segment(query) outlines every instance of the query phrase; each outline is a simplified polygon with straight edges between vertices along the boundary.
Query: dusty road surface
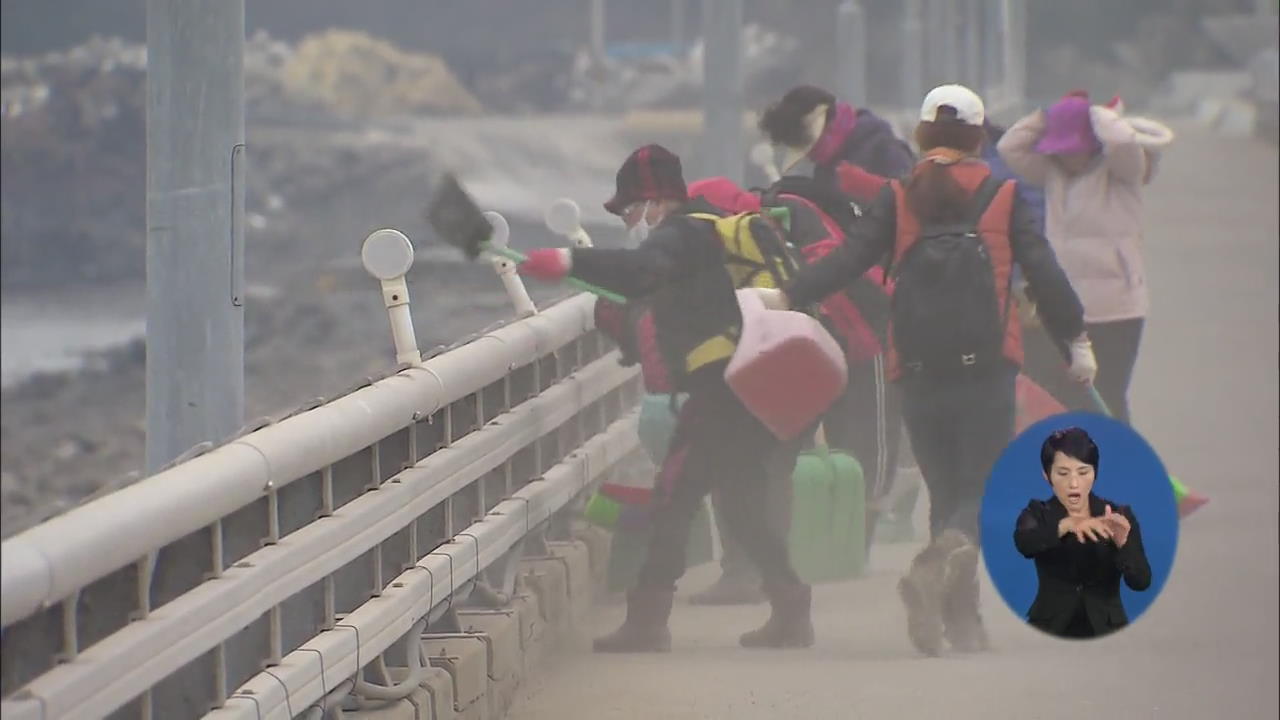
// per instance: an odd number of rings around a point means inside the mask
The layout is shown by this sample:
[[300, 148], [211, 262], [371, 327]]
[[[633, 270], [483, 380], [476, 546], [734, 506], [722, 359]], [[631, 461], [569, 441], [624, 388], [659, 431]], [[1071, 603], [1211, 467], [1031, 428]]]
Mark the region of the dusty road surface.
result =
[[[1148, 255], [1154, 305], [1133, 387], [1134, 421], [1175, 473], [1211, 496], [1212, 503], [1184, 523], [1173, 575], [1151, 610], [1129, 629], [1104, 641], [1070, 644], [1040, 636], [1007, 611], [988, 582], [983, 589], [994, 650], [981, 656], [922, 659], [910, 650], [904, 634], [904, 615], [894, 593], [895, 578], [916, 548], [901, 545], [878, 549], [869, 578], [852, 583], [818, 588], [814, 598], [819, 644], [809, 651], [747, 652], [736, 647], [736, 635], [761, 621], [765, 607], [724, 610], [678, 605], [673, 619], [674, 651], [662, 656], [570, 656], [528, 687], [509, 716], [514, 720], [610, 720], [942, 718], [991, 720], [998, 718], [1140, 719], [1276, 718], [1278, 677], [1277, 436], [1277, 155], [1275, 147], [1248, 140], [1223, 139], [1185, 126], [1148, 195]], [[608, 606], [593, 619], [597, 631], [613, 629], [622, 609]], [[681, 592], [697, 590], [712, 577], [705, 566], [687, 577]]]

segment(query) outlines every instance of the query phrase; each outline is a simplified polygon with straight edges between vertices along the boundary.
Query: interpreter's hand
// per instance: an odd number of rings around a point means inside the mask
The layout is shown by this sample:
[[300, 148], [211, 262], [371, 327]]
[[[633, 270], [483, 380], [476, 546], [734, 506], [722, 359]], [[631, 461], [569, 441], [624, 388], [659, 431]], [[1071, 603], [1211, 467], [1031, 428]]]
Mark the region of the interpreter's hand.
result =
[[1090, 341], [1084, 334], [1070, 342], [1070, 356], [1071, 360], [1068, 372], [1073, 379], [1083, 384], [1092, 384], [1096, 376], [1098, 369], [1097, 362]]
[[771, 288], [752, 288], [752, 291], [760, 298], [767, 309], [774, 310], [790, 310], [789, 301], [785, 294], [781, 289]]
[[1083, 543], [1087, 541], [1100, 542], [1112, 538], [1113, 534], [1109, 524], [1101, 517], [1068, 517], [1059, 522], [1059, 536], [1061, 537], [1067, 534], [1074, 534], [1079, 542]]
[[1108, 526], [1112, 534], [1112, 538], [1118, 548], [1123, 548], [1127, 542], [1131, 527], [1129, 520], [1122, 514], [1113, 512], [1111, 506], [1107, 504], [1104, 516], [1102, 519]]
[[542, 248], [530, 251], [527, 255], [527, 259], [519, 265], [517, 269], [520, 274], [529, 276], [540, 280], [552, 282], [561, 280], [569, 274], [572, 264], [572, 254], [569, 248]]

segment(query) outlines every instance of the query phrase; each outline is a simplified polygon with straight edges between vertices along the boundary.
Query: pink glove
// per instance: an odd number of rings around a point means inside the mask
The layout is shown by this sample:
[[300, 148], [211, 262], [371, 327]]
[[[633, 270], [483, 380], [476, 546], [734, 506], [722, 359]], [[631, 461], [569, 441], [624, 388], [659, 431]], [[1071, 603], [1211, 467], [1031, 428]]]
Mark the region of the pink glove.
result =
[[571, 251], [567, 248], [543, 248], [530, 251], [527, 255], [527, 259], [517, 267], [519, 273], [541, 280], [552, 282], [561, 280], [569, 274], [572, 263]]

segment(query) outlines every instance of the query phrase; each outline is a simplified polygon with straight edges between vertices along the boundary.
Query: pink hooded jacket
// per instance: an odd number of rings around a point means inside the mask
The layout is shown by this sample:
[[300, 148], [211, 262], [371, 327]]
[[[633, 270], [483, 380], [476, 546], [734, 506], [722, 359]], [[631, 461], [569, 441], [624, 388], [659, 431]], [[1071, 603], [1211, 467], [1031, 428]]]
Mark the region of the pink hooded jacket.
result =
[[1084, 305], [1086, 323], [1101, 323], [1146, 317], [1150, 307], [1143, 256], [1142, 187], [1150, 180], [1149, 159], [1132, 127], [1111, 108], [1095, 105], [1087, 110], [1091, 126], [1101, 150], [1091, 165], [1080, 175], [1069, 175], [1049, 156], [1036, 150], [1045, 133], [1046, 117], [1040, 110], [1021, 119], [1005, 133], [996, 148], [1011, 170], [1027, 181], [1045, 188], [1046, 234], [1059, 262]]

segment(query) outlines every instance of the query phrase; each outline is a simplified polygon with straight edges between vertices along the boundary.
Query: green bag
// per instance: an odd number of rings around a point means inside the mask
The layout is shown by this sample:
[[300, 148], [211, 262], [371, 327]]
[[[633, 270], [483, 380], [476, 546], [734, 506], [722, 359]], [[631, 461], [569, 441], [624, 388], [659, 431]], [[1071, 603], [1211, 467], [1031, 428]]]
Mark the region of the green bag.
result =
[[584, 513], [585, 519], [592, 524], [605, 529], [611, 529], [616, 526], [621, 515], [622, 509], [622, 503], [597, 490], [591, 497], [585, 506]]
[[799, 454], [793, 478], [792, 520], [789, 541], [792, 564], [802, 580], [809, 584], [843, 581], [861, 576], [865, 570], [866, 556], [866, 535], [865, 482], [861, 466], [852, 455], [820, 446]]
[[[608, 592], [623, 592], [633, 587], [646, 558], [651, 529], [639, 530], [620, 527], [613, 532], [607, 578]], [[692, 524], [686, 555], [687, 567], [693, 567], [712, 561], [714, 557], [711, 520], [705, 499]]]

